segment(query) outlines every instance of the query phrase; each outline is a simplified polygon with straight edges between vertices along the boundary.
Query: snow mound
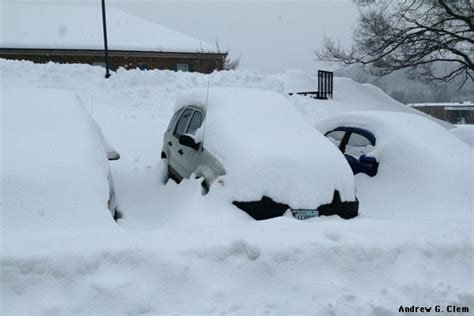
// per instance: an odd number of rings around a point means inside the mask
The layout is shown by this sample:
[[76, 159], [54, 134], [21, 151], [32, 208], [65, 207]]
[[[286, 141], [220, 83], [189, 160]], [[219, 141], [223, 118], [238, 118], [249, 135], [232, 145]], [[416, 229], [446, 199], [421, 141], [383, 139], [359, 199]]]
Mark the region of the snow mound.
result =
[[[349, 78], [334, 77], [334, 98], [329, 100], [313, 100], [306, 96], [296, 95], [292, 96], [292, 100], [303, 113], [314, 123], [322, 119], [335, 114], [354, 111], [390, 111], [410, 113], [420, 115], [430, 119], [448, 129], [453, 128], [452, 124], [440, 120], [402, 104], [392, 98], [379, 88], [371, 84], [364, 84], [358, 83]], [[297, 70], [292, 70], [275, 77], [276, 80], [282, 82], [286, 92], [296, 92], [317, 91], [317, 77], [305, 73]]]
[[474, 125], [460, 125], [450, 130], [451, 133], [472, 147], [474, 147]]
[[[39, 237], [31, 240], [20, 238], [3, 253], [0, 259], [2, 276], [0, 292], [3, 303], [0, 308], [3, 315], [43, 314], [78, 315], [169, 315], [223, 314], [240, 315], [293, 315], [397, 315], [400, 304], [431, 306], [452, 304], [472, 307], [472, 235], [466, 234], [469, 228], [467, 224], [447, 227], [446, 223], [431, 224], [427, 226], [412, 223], [365, 220], [344, 221], [333, 218], [324, 220], [300, 221], [289, 218], [278, 218], [267, 221], [233, 225], [212, 229], [163, 230], [152, 232], [119, 232], [112, 234], [93, 234], [69, 235], [63, 240]], [[107, 241], [98, 245], [97, 240]]]
[[290, 93], [305, 92], [316, 91], [318, 87], [317, 84], [317, 79], [316, 77], [299, 70], [289, 70], [284, 73], [276, 75], [276, 79], [281, 82], [282, 82], [286, 93]]
[[47, 232], [66, 231], [70, 232], [114, 228], [115, 224], [107, 207], [109, 196], [109, 186], [107, 180], [109, 169], [100, 131], [77, 97], [72, 92], [56, 90], [34, 89], [3, 89], [1, 98], [3, 115], [2, 156], [3, 160], [2, 183], [2, 195], [3, 205], [1, 209], [2, 227], [3, 233], [7, 234], [38, 231]]
[[207, 112], [205, 126], [204, 145], [207, 150], [222, 163], [227, 174], [211, 188], [210, 196], [224, 194], [227, 201], [252, 201], [259, 200], [266, 195], [278, 202], [287, 204], [294, 208], [306, 208], [312, 209], [331, 202], [335, 190], [340, 191], [342, 201], [355, 201], [353, 176], [344, 159], [329, 141], [305, 121], [291, 103], [283, 96], [274, 92], [253, 89], [225, 88], [211, 88], [207, 96], [207, 89], [198, 89], [183, 93], [176, 102], [175, 112], [187, 105], [196, 105], [205, 107]]

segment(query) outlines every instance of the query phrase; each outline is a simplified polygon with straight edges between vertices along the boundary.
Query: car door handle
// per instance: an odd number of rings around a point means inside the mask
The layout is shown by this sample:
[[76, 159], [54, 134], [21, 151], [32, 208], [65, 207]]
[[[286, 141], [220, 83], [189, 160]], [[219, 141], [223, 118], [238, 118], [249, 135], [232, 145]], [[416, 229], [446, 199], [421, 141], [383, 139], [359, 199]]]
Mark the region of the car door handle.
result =
[[172, 146], [172, 142], [170, 140], [168, 143], [169, 146]]
[[179, 149], [178, 152], [180, 155], [183, 155], [184, 153], [182, 149]]

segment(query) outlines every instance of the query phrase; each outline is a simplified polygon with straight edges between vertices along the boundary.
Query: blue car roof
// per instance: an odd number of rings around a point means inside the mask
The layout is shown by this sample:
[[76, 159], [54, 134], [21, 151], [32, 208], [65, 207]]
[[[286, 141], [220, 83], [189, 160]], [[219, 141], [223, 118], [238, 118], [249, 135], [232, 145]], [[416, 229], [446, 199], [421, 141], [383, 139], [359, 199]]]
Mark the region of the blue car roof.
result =
[[372, 132], [371, 134], [371, 132], [361, 128], [351, 127], [339, 127], [335, 129], [330, 132], [337, 131], [351, 132], [359, 134], [365, 137], [370, 141], [371, 145], [375, 146], [376, 142], [376, 138]]

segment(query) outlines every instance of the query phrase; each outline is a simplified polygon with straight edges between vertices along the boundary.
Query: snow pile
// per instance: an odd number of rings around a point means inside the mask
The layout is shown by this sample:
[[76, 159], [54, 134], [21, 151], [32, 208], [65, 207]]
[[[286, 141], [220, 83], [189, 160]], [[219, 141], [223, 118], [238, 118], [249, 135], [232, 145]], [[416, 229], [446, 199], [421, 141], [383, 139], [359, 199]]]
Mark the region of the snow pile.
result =
[[286, 217], [261, 222], [249, 221], [245, 224], [226, 225], [211, 230], [204, 226], [183, 230], [162, 230], [150, 232], [127, 232], [68, 235], [68, 241], [41, 237], [30, 240], [19, 238], [4, 248], [1, 260], [2, 277], [1, 281], [2, 314], [69, 314], [92, 315], [143, 314], [147, 315], [168, 314], [293, 314], [396, 315], [400, 305], [424, 305], [428, 306], [452, 304], [472, 307], [472, 235], [468, 233], [471, 226], [466, 223], [416, 223], [362, 219], [346, 221], [332, 217], [301, 221]]
[[211, 187], [210, 196], [216, 194], [230, 203], [234, 201], [258, 201], [265, 195], [277, 202], [287, 204], [294, 208], [316, 209], [319, 205], [331, 203], [335, 189], [340, 192], [342, 201], [355, 201], [353, 175], [343, 157], [333, 145], [315, 129], [309, 125], [291, 103], [281, 95], [270, 91], [236, 88], [211, 88], [208, 96], [206, 89], [192, 90], [181, 95], [177, 102], [175, 112], [187, 105], [198, 105], [206, 108], [205, 136], [204, 147], [223, 164], [227, 174]]
[[107, 180], [109, 169], [101, 137], [100, 131], [75, 95], [67, 91], [36, 89], [2, 89], [2, 109], [3, 115], [2, 155], [3, 161], [2, 184], [2, 197], [3, 205], [1, 212], [3, 234], [24, 233], [35, 231], [45, 232], [68, 231], [92, 231], [116, 228], [107, 205], [109, 194], [109, 186]]
[[[66, 3], [15, 3], [7, 2], [2, 4], [2, 20], [0, 32], [0, 46], [6, 48], [81, 49], [103, 49], [102, 16], [100, 3], [81, 5]], [[107, 24], [108, 46], [110, 50], [130, 50], [141, 51], [186, 52], [190, 53], [203, 52], [217, 52], [216, 46], [171, 30], [159, 25], [125, 13], [115, 8], [107, 7]]]
[[450, 132], [466, 143], [472, 147], [474, 147], [474, 125], [460, 125], [450, 130]]
[[[342, 113], [350, 111], [386, 111], [405, 112], [420, 115], [430, 119], [448, 129], [453, 128], [452, 124], [435, 118], [426, 114], [403, 105], [386, 94], [379, 88], [370, 84], [361, 84], [356, 82], [349, 78], [340, 78], [334, 77], [334, 98], [329, 101], [325, 100], [312, 100], [312, 102], [308, 102], [309, 97], [297, 95], [293, 96], [293, 101], [300, 110], [310, 116], [309, 119], [315, 123], [322, 119], [338, 113]], [[292, 70], [277, 76], [278, 81], [282, 82], [287, 92], [294, 92], [317, 91], [317, 77], [309, 75], [297, 70]]]
[[284, 73], [277, 75], [277, 79], [283, 83], [284, 88], [286, 93], [309, 92], [313, 92], [318, 90], [317, 81], [317, 77], [310, 75], [298, 70], [289, 70]]
[[[121, 160], [111, 163], [120, 208], [124, 215], [114, 231], [106, 229], [109, 225], [96, 217], [86, 233], [74, 229], [70, 232], [28, 234], [25, 226], [19, 234], [2, 231], [0, 265], [0, 315], [43, 314], [241, 314], [396, 315], [400, 305], [446, 306], [450, 304], [474, 308], [473, 277], [473, 219], [458, 220], [429, 218], [416, 219], [371, 217], [361, 200], [361, 217], [346, 221], [337, 217], [317, 218], [301, 221], [287, 216], [257, 223], [233, 206], [216, 205], [200, 193], [199, 183], [194, 180], [163, 186], [155, 166], [159, 163], [162, 138], [174, 109], [176, 98], [186, 89], [211, 86], [254, 87], [285, 93], [282, 74], [269, 76], [245, 71], [221, 72], [208, 75], [162, 71], [118, 71], [105, 81], [103, 69], [84, 65], [35, 64], [0, 60], [0, 76], [3, 90], [8, 87], [69, 89], [75, 91], [100, 125], [108, 139], [121, 154]], [[300, 96], [288, 97], [313, 125], [331, 114], [331, 104], [343, 111], [341, 86], [336, 84], [336, 100], [320, 101]], [[368, 103], [384, 104], [380, 99], [370, 100], [371, 87], [347, 81], [347, 85], [366, 91]], [[444, 140], [439, 150], [430, 151], [438, 156], [445, 146]], [[437, 208], [434, 201], [421, 210]], [[3, 119], [1, 132], [5, 134], [7, 122]], [[29, 218], [23, 218], [26, 227], [32, 227]], [[50, 172], [48, 178], [66, 177]], [[443, 192], [426, 192], [430, 198]], [[44, 117], [32, 109], [33, 116]], [[350, 95], [343, 100], [350, 105]], [[100, 211], [108, 215], [105, 205]], [[361, 95], [359, 106], [365, 106]], [[454, 145], [444, 151], [455, 151]], [[411, 207], [405, 211], [420, 212]], [[2, 148], [2, 160], [6, 157]]]
[[372, 111], [373, 112], [352, 112], [336, 115], [318, 124], [322, 134], [341, 126], [347, 126], [365, 129], [373, 133], [376, 138], [375, 150], [366, 155], [376, 158], [379, 163], [378, 173], [374, 178], [362, 173], [356, 175], [356, 185], [363, 215], [374, 218], [419, 219], [438, 220], [442, 219], [463, 220], [472, 220], [473, 212], [473, 170], [472, 149], [440, 126], [420, 116], [404, 113]]

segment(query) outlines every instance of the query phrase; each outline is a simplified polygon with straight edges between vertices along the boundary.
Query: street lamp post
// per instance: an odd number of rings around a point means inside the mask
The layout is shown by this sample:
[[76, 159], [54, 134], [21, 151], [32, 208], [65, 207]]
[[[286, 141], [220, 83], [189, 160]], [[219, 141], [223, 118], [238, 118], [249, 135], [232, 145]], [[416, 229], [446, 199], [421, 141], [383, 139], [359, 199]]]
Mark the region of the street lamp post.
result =
[[108, 47], [107, 38], [106, 21], [105, 4], [105, 0], [101, 0], [102, 4], [102, 13], [103, 27], [104, 47], [105, 57], [105, 61], [106, 71], [105, 78], [109, 78], [110, 77], [109, 68], [109, 62]]

